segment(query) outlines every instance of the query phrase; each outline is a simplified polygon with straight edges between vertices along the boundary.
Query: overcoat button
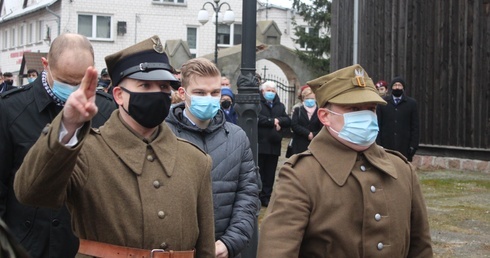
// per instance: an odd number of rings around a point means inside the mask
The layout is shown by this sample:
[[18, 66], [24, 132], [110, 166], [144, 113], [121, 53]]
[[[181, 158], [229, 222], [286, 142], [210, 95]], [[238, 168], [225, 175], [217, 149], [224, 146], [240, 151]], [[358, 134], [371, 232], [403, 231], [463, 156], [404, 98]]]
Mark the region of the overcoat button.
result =
[[361, 171], [365, 172], [366, 171], [366, 167], [363, 165], [361, 165], [360, 168]]
[[376, 187], [375, 186], [371, 186], [370, 189], [371, 192], [374, 193], [376, 192]]
[[46, 135], [49, 131], [49, 126], [45, 126], [42, 130], [42, 133]]
[[30, 228], [32, 223], [30, 222], [32, 221], [27, 220], [24, 222], [24, 226], [28, 228]]
[[384, 247], [383, 243], [381, 242], [380, 241], [377, 245], [377, 249], [380, 250], [382, 250]]
[[154, 159], [154, 157], [152, 155], [148, 155], [147, 158], [148, 161], [152, 162]]
[[381, 219], [381, 215], [379, 214], [375, 214], [374, 218], [375, 218], [376, 221], [380, 221]]
[[58, 219], [54, 219], [53, 221], [52, 219], [52, 225], [55, 227], [59, 226], [60, 222]]
[[162, 242], [160, 245], [160, 248], [163, 249], [167, 249], [168, 248], [168, 244], [166, 242]]
[[157, 180], [156, 179], [153, 183], [153, 186], [158, 189], [161, 185], [159, 181]]
[[163, 219], [165, 216], [165, 212], [163, 211], [159, 211], [158, 213], [158, 217], [161, 219]]

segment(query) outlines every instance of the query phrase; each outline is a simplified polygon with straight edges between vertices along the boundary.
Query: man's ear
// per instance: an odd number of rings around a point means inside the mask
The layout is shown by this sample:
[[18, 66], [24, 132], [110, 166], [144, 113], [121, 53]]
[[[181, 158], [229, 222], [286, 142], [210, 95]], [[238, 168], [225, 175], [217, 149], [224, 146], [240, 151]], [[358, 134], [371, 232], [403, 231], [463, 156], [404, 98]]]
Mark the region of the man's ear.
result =
[[122, 90], [119, 86], [113, 88], [113, 96], [114, 100], [117, 104], [119, 106], [123, 105], [123, 100], [122, 95], [123, 91]]
[[180, 98], [184, 101], [186, 100], [187, 94], [186, 96], [185, 91], [183, 87], [179, 87], [177, 91], [177, 94], [178, 92]]
[[330, 126], [330, 115], [331, 115], [326, 108], [319, 108], [317, 112], [317, 117], [318, 115], [319, 120], [322, 124], [326, 126]]
[[46, 58], [45, 57], [41, 57], [41, 62], [43, 66], [44, 70], [46, 70], [48, 65], [48, 62]]

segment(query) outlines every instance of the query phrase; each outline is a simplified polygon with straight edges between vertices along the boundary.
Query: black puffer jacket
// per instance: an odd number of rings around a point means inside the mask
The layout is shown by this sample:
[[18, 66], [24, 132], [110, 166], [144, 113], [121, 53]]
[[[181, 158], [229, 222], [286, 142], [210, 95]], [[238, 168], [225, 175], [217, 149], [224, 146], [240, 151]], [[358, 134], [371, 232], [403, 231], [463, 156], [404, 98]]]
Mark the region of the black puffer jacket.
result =
[[[66, 208], [58, 209], [53, 209], [27, 206], [19, 203], [13, 191], [13, 181], [16, 173], [28, 151], [37, 140], [45, 126], [52, 121], [61, 110], [62, 106], [57, 106], [52, 98], [48, 94], [42, 84], [41, 75], [33, 83], [2, 93], [0, 100], [0, 215], [16, 238], [32, 257], [74, 257], [78, 250], [78, 240], [72, 233], [70, 214]], [[99, 111], [92, 121], [93, 127], [99, 127], [108, 119], [116, 106], [110, 95], [97, 91], [96, 102]]]
[[229, 257], [235, 257], [243, 250], [253, 235], [256, 213], [260, 207], [258, 196], [259, 189], [258, 184], [259, 176], [254, 161], [248, 138], [243, 130], [239, 127], [226, 121], [222, 110], [215, 116], [206, 129], [201, 129], [191, 123], [183, 114], [185, 102], [172, 107], [169, 116], [165, 120], [177, 137], [183, 138], [195, 144], [211, 156], [213, 161], [212, 176], [212, 183], [215, 223], [215, 234], [216, 240], [221, 240], [226, 246], [229, 252]]

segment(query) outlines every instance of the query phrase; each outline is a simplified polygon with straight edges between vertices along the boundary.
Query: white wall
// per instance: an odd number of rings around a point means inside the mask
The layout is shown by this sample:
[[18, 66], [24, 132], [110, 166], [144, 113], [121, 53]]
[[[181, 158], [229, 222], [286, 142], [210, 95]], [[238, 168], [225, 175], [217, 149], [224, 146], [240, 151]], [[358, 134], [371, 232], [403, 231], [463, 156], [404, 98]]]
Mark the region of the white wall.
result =
[[[172, 39], [187, 39], [187, 26], [196, 27], [198, 36], [197, 49], [197, 56], [214, 53], [215, 35], [215, 25], [210, 21], [202, 26], [197, 20], [197, 15], [205, 1], [188, 0], [186, 5], [155, 4], [150, 0], [59, 0], [49, 8], [60, 14], [61, 20], [60, 28], [61, 32], [77, 32], [78, 20], [78, 14], [82, 13], [108, 15], [113, 17], [112, 24], [113, 36], [112, 40], [91, 40], [95, 53], [95, 66], [99, 70], [105, 67], [104, 57], [156, 34], [164, 41]], [[3, 72], [8, 71], [14, 72], [19, 70], [20, 64], [15, 54], [24, 51], [37, 51], [46, 52], [50, 49], [46, 41], [33, 44], [0, 50], [0, 68]], [[266, 16], [270, 20], [275, 20], [282, 33], [281, 44], [294, 49], [295, 44], [292, 39], [294, 33], [290, 19], [294, 14], [290, 9], [282, 8], [270, 8]], [[17, 26], [24, 21], [30, 21], [43, 20], [50, 29], [53, 40], [58, 34], [57, 18], [44, 9], [32, 14], [28, 14], [12, 20], [0, 23], [0, 47], [2, 43], [3, 31], [8, 30], [13, 26]], [[235, 14], [235, 23], [242, 23], [242, 0], [227, 0]], [[122, 36], [117, 36], [117, 21], [125, 21], [127, 25], [127, 33]], [[257, 20], [266, 20], [265, 11], [258, 10]], [[211, 18], [214, 12], [208, 4], [206, 8]], [[227, 5], [223, 5], [221, 9], [222, 13], [228, 9]], [[38, 0], [44, 2], [54, 0]], [[45, 33], [45, 25], [42, 32]]]

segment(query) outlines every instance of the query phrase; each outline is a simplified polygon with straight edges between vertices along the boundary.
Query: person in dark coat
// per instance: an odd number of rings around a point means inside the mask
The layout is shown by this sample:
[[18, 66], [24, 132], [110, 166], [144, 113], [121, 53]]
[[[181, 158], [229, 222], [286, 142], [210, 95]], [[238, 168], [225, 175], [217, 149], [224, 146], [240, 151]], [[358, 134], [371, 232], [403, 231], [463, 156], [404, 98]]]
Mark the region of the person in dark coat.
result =
[[240, 127], [225, 120], [225, 114], [219, 105], [220, 98], [219, 93], [224, 91], [220, 84], [220, 73], [218, 69], [211, 61], [201, 58], [197, 58], [189, 61], [182, 66], [182, 87], [177, 90], [184, 102], [174, 106], [166, 120], [167, 124], [176, 136], [187, 140], [195, 144], [211, 156], [213, 163], [211, 175], [212, 181], [215, 227], [216, 257], [239, 257], [244, 249], [251, 240], [257, 218], [256, 213], [260, 210], [258, 182], [259, 178], [247, 135]]
[[12, 89], [15, 89], [15, 86], [13, 86], [13, 81], [12, 77], [13, 77], [12, 73], [8, 72], [7, 72], [2, 75], [2, 73], [0, 73], [0, 93], [2, 93]]
[[276, 84], [271, 81], [266, 81], [261, 86], [260, 104], [261, 106], [261, 110], [258, 116], [258, 150], [259, 148], [258, 159], [260, 173], [262, 181], [262, 190], [260, 194], [262, 205], [268, 206], [274, 183], [278, 159], [281, 154], [281, 144], [283, 136], [282, 131], [290, 127], [291, 123], [291, 118], [287, 115], [285, 106], [280, 100], [276, 93]]
[[391, 95], [383, 97], [388, 104], [385, 106], [378, 107], [377, 112], [379, 128], [377, 143], [385, 148], [400, 151], [410, 162], [418, 149], [419, 141], [419, 120], [417, 104], [416, 100], [406, 95], [405, 90], [407, 86], [406, 82], [400, 77], [395, 77], [390, 84]]
[[313, 138], [315, 136], [316, 136], [323, 126], [319, 120], [317, 114], [318, 108], [316, 103], [315, 96], [310, 87], [303, 89], [301, 98], [303, 105], [296, 108], [293, 114], [291, 127], [293, 134], [291, 146], [291, 154], [295, 154], [300, 153], [307, 150], [308, 146]]
[[[14, 193], [13, 184], [14, 178], [28, 151], [36, 141], [47, 124], [51, 122], [63, 108], [66, 99], [76, 87], [60, 83], [61, 81], [76, 85], [80, 84], [86, 69], [94, 64], [93, 50], [90, 42], [83, 36], [76, 34], [62, 34], [53, 41], [47, 59], [42, 58], [44, 70], [34, 82], [1, 94], [0, 105], [1, 114], [0, 123], [0, 215], [9, 227], [12, 233], [33, 258], [38, 257], [74, 257], [77, 252], [79, 243], [77, 238], [73, 235], [70, 215], [65, 207], [58, 209], [43, 208], [24, 205], [19, 202]], [[100, 127], [110, 116], [115, 107], [112, 97], [105, 93], [98, 92], [95, 100], [98, 107], [98, 113], [92, 120], [93, 126]]]
[[237, 124], [238, 115], [234, 109], [234, 95], [231, 90], [230, 88], [222, 87], [221, 90], [221, 99], [220, 101], [221, 109], [224, 113], [226, 121], [235, 124]]

